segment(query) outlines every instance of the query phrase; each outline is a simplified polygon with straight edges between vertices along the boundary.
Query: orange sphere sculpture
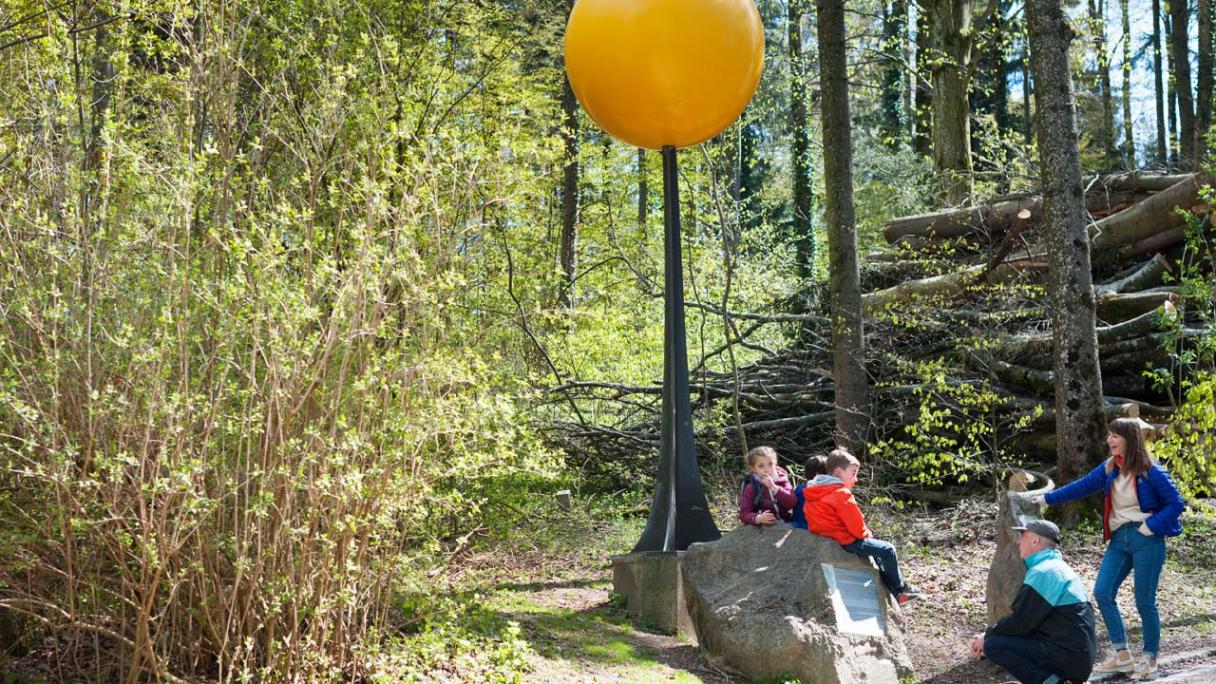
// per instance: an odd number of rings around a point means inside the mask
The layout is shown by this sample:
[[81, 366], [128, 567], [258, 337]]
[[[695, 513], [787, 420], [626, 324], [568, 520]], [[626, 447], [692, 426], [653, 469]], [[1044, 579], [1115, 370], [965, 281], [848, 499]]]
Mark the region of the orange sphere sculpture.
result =
[[757, 87], [763, 68], [764, 37], [762, 23], [753, 0], [577, 0], [569, 17], [565, 39], [565, 64], [573, 91], [589, 115], [607, 132], [631, 145], [654, 149], [695, 145], [720, 133], [742, 113]]

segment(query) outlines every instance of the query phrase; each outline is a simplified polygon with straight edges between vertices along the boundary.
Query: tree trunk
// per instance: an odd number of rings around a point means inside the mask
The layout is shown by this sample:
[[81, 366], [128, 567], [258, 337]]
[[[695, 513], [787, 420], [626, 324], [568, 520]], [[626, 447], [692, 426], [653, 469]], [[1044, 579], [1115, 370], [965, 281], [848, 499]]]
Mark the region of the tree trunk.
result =
[[1054, 352], [1053, 360], [1056, 388], [1056, 430], [1060, 479], [1069, 482], [1085, 472], [1094, 456], [1103, 452], [1102, 388], [1097, 350], [1095, 306], [1078, 149], [1074, 94], [1069, 70], [1068, 49], [1074, 35], [1060, 0], [1027, 0], [1026, 9], [1037, 100], [1036, 124], [1044, 203], [1044, 232], [1050, 263], [1047, 285], [1052, 294]]
[[[1007, 131], [1014, 128], [1009, 111], [1007, 80], [1008, 68], [1008, 48], [1010, 44], [1007, 34], [1009, 27], [1007, 16], [1009, 0], [997, 0], [991, 6], [992, 12], [984, 26], [975, 29], [980, 36], [977, 40], [978, 57], [973, 68], [974, 74], [971, 80], [970, 95], [971, 111], [980, 116], [991, 115], [998, 131]], [[1008, 173], [998, 173], [996, 180], [996, 193], [1008, 192]], [[973, 139], [973, 158], [984, 159], [983, 140]]]
[[760, 165], [757, 124], [742, 118], [739, 123], [739, 166], [738, 199], [739, 227], [755, 228], [760, 222], [760, 207], [758, 199], [763, 178]]
[[933, 26], [927, 4], [918, 4], [917, 8], [915, 48], [916, 52], [915, 74], [916, 78], [914, 94], [915, 98], [913, 145], [915, 151], [922, 156], [929, 156], [932, 152], [932, 111], [933, 105], [929, 86], [932, 76], [929, 66]]
[[882, 142], [890, 148], [898, 148], [901, 142], [903, 129], [903, 114], [901, 107], [903, 100], [904, 69], [902, 63], [902, 55], [903, 37], [906, 31], [907, 0], [891, 0], [889, 7], [884, 0], [881, 52], [886, 55], [883, 60], [880, 101]]
[[1131, 101], [1131, 76], [1133, 71], [1131, 54], [1131, 36], [1129, 8], [1129, 0], [1120, 0], [1122, 25], [1122, 60], [1121, 64], [1122, 84], [1122, 95], [1123, 141], [1122, 152], [1125, 167], [1133, 169], [1137, 168]]
[[822, 131], [824, 146], [825, 206], [829, 253], [829, 285], [831, 306], [834, 385], [838, 440], [860, 456], [864, 456], [868, 421], [867, 377], [864, 365], [864, 342], [851, 167], [851, 129], [846, 58], [844, 0], [817, 0], [819, 27], [818, 41], [822, 91]]
[[1195, 158], [1200, 164], [1205, 160], [1207, 147], [1206, 137], [1212, 123], [1213, 74], [1212, 13], [1211, 0], [1198, 0], [1198, 17], [1197, 21], [1198, 43], [1197, 81]]
[[1114, 151], [1113, 122], [1113, 102], [1109, 69], [1109, 57], [1105, 36], [1105, 0], [1089, 0], [1089, 15], [1096, 69], [1096, 83], [1098, 87], [1101, 103], [1101, 120], [1099, 124], [1099, 140], [1106, 169], [1113, 167]]
[[1170, 14], [1170, 37], [1173, 48], [1173, 54], [1171, 59], [1178, 102], [1178, 113], [1179, 129], [1178, 133], [1180, 161], [1184, 166], [1191, 167], [1195, 161], [1195, 113], [1189, 57], [1189, 17], [1186, 0], [1167, 0]]
[[1021, 57], [1023, 80], [1022, 86], [1023, 92], [1023, 130], [1025, 143], [1028, 147], [1033, 144], [1033, 122], [1031, 110], [1032, 84], [1032, 76], [1030, 64], [1028, 41], [1023, 41], [1023, 47]]
[[1186, 176], [1184, 180], [1123, 211], [1096, 222], [1091, 228], [1094, 250], [1103, 250], [1125, 246], [1164, 232], [1168, 229], [1182, 224], [1185, 220], [1175, 212], [1175, 208], [1191, 209], [1200, 203], [1200, 186], [1214, 182], [1212, 178], [1200, 174]]
[[912, 68], [915, 63], [915, 45], [912, 40], [911, 9], [914, 3], [910, 3], [906, 0], [898, 0], [898, 4], [903, 8], [903, 31], [900, 37], [899, 53], [902, 57], [904, 62], [902, 90], [903, 94], [904, 132], [905, 140], [911, 141], [915, 133], [916, 126], [915, 105], [915, 92], [917, 88], [918, 80], [916, 69]]
[[[560, 257], [561, 281], [557, 302], [559, 307], [568, 308], [572, 306], [572, 292], [577, 264], [577, 243], [579, 216], [579, 138], [578, 105], [568, 79], [564, 77], [561, 103], [563, 116], [562, 135], [564, 141], [562, 196], [562, 227], [560, 241]], [[568, 6], [573, 7], [573, 0], [569, 0]]]
[[799, 273], [802, 278], [811, 278], [814, 273], [813, 192], [811, 174], [811, 162], [810, 127], [807, 102], [808, 92], [801, 26], [806, 7], [806, 0], [788, 0], [788, 39], [790, 55], [790, 85], [791, 89], [790, 122], [792, 139], [793, 203], [792, 236], [796, 244], [796, 256]]
[[1165, 65], [1166, 87], [1167, 127], [1169, 143], [1169, 158], [1168, 162], [1171, 166], [1177, 164], [1180, 157], [1178, 134], [1176, 77], [1174, 69], [1175, 55], [1172, 34], [1172, 20], [1168, 13], [1163, 16], [1164, 40], [1165, 38], [1167, 60]]
[[932, 47], [940, 53], [940, 58], [934, 60], [932, 70], [932, 122], [933, 160], [946, 203], [958, 205], [971, 197], [973, 185], [970, 143], [968, 84], [971, 21], [971, 0], [931, 0], [925, 4], [931, 8], [933, 32]]
[[637, 193], [638, 197], [637, 210], [637, 220], [640, 238], [644, 244], [648, 239], [649, 194], [648, 175], [646, 169], [646, 151], [643, 147], [637, 149], [637, 166], [638, 180]]
[[1161, 43], [1161, 23], [1160, 0], [1152, 0], [1152, 18], [1153, 24], [1152, 45], [1155, 94], [1157, 147], [1157, 161], [1161, 164], [1167, 163], [1168, 157], [1166, 138], [1165, 97], [1163, 81], [1163, 73]]

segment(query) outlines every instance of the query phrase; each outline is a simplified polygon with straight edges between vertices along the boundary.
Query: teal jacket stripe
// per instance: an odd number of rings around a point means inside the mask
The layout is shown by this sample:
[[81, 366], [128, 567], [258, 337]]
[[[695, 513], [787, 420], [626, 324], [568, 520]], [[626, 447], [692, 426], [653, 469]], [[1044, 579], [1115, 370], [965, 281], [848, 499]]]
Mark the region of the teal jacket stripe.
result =
[[1061, 606], [1089, 602], [1089, 596], [1081, 580], [1076, 574], [1063, 560], [1058, 549], [1045, 549], [1034, 554], [1026, 559], [1028, 569], [1024, 582], [1036, 591], [1051, 606]]

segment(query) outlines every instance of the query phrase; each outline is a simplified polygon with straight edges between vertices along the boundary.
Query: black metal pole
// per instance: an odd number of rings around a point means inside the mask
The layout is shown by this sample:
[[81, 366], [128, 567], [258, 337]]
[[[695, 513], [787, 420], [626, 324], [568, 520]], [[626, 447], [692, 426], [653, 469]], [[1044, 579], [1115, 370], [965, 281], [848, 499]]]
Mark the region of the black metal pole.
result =
[[661, 439], [656, 490], [646, 526], [633, 552], [654, 551], [682, 551], [695, 542], [713, 541], [721, 537], [710, 513], [702, 486], [693, 438], [684, 316], [677, 159], [675, 147], [662, 148], [664, 195], [665, 256], [665, 340], [662, 403]]

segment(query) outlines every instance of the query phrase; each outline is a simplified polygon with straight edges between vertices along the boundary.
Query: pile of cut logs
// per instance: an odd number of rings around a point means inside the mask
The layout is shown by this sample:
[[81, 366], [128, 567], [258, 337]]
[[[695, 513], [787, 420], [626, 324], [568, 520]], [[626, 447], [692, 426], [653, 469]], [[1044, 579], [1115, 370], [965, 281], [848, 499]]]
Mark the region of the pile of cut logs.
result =
[[[1050, 298], [1043, 285], [1048, 264], [1040, 244], [1042, 197], [1030, 193], [997, 198], [976, 206], [894, 219], [883, 230], [890, 247], [870, 254], [863, 261], [863, 306], [866, 316], [867, 368], [871, 375], [871, 440], [887, 436], [915, 419], [925, 390], [923, 376], [913, 371], [919, 361], [934, 361], [946, 370], [945, 384], [982, 384], [1004, 398], [1005, 425], [1020, 415], [1040, 416], [1010, 437], [1015, 451], [1047, 461], [1054, 460], [1053, 373]], [[1152, 424], [1163, 424], [1172, 412], [1170, 396], [1145, 375], [1145, 369], [1172, 371], [1169, 344], [1183, 344], [1204, 333], [1187, 314], [1176, 280], [1178, 264], [1206, 260], [1186, 246], [1184, 210], [1207, 222], [1209, 212], [1200, 190], [1213, 179], [1202, 175], [1125, 175], [1087, 178], [1084, 199], [1091, 221], [1089, 232], [1097, 309], [1097, 334], [1107, 416], [1138, 416]], [[833, 399], [826, 308], [812, 314], [754, 313], [732, 315], [743, 345], [764, 324], [798, 324], [798, 342], [785, 350], [766, 351], [760, 360], [731, 372], [712, 372], [697, 366], [691, 379], [701, 451], [735, 456], [741, 432], [749, 444], [774, 443], [791, 459], [820, 451], [832, 441]], [[554, 400], [605, 401], [628, 407], [614, 425], [565, 423], [555, 426], [565, 447], [590, 459], [652, 458], [658, 438], [658, 387], [626, 387], [609, 383], [572, 383], [554, 391]], [[727, 422], [704, 409], [728, 401]]]

